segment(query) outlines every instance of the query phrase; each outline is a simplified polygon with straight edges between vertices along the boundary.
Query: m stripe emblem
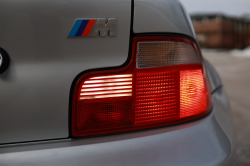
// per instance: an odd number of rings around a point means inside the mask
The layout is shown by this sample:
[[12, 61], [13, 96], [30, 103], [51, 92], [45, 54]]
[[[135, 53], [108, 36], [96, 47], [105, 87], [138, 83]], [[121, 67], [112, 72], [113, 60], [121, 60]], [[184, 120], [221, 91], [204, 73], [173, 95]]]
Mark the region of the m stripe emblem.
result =
[[97, 20], [76, 20], [74, 25], [68, 36], [70, 37], [81, 36], [88, 36], [92, 28], [96, 21]]
[[68, 37], [80, 37], [93, 36], [91, 37], [99, 36], [103, 37], [107, 36], [107, 35], [112, 37], [115, 36], [116, 36], [116, 18], [108, 18], [107, 20], [104, 18], [77, 18], [74, 23], [68, 35]]

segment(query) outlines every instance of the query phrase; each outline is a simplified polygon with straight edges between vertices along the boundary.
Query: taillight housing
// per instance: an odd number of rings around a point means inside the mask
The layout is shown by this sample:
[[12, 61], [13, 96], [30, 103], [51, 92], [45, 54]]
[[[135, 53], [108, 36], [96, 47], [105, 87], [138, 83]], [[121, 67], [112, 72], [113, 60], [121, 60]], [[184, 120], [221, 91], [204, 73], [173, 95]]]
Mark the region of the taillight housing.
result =
[[119, 69], [90, 72], [82, 76], [77, 82], [74, 91], [72, 106], [72, 135], [76, 137], [81, 136], [95, 135], [113, 133], [164, 126], [189, 121], [201, 117], [208, 113], [211, 108], [211, 99], [210, 92], [201, 56], [195, 43], [187, 39], [179, 37], [159, 36], [145, 36], [141, 37], [134, 37], [133, 42], [131, 61], [127, 66]]

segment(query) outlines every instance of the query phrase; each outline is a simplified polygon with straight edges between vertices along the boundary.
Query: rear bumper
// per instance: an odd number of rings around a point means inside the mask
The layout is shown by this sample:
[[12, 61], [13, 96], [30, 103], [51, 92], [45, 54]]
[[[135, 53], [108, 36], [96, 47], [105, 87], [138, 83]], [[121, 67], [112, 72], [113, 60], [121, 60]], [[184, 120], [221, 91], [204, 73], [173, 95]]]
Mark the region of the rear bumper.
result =
[[[187, 166], [200, 165], [204, 166], [221, 165], [234, 165], [235, 161], [233, 129], [229, 126], [232, 125], [230, 109], [228, 103], [225, 93], [222, 87], [213, 94], [213, 110], [209, 115], [199, 120], [188, 123], [151, 130], [101, 137], [72, 140], [51, 141], [29, 144], [24, 144], [0, 147], [0, 165], [21, 165], [30, 166], [39, 165], [54, 166], [58, 165], [63, 166], [77, 166], [81, 165], [92, 166], [141, 166], [150, 165]], [[227, 111], [226, 117], [222, 118]]]

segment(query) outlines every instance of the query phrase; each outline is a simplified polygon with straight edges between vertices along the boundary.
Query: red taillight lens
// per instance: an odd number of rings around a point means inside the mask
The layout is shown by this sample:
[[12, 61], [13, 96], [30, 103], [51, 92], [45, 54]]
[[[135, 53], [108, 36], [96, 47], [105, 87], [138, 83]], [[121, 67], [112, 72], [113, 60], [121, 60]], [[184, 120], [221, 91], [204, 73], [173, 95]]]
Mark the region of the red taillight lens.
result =
[[211, 109], [211, 96], [200, 56], [196, 46], [193, 42], [183, 38], [177, 37], [162, 37], [138, 37], [134, 38], [132, 56], [131, 62], [125, 68], [113, 70], [96, 72], [92, 72], [82, 76], [77, 83], [74, 92], [72, 113], [72, 128], [73, 136], [83, 136], [110, 133], [133, 130], [142, 129], [178, 123], [194, 119], [205, 115]]

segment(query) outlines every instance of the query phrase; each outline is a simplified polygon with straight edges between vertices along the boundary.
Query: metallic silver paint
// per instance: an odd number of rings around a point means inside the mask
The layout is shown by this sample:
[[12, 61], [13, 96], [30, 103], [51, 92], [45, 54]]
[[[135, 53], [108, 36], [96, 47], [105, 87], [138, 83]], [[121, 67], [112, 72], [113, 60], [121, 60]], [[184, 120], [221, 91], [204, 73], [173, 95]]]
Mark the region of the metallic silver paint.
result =
[[210, 90], [212, 92], [217, 88], [221, 86], [222, 86], [222, 82], [216, 71], [212, 65], [205, 59], [203, 57], [203, 60], [206, 70], [209, 82]]
[[134, 0], [134, 18], [133, 29], [134, 33], [176, 33], [183, 34], [196, 38], [193, 27], [190, 20], [189, 16], [187, 15], [185, 10], [181, 4], [181, 2], [177, 0]]
[[[218, 104], [214, 105], [214, 109], [218, 111], [215, 111], [215, 117], [223, 131], [227, 136], [229, 139], [231, 146], [231, 152], [229, 156], [230, 157], [236, 158], [235, 147], [235, 140], [234, 125], [232, 117], [233, 117], [231, 110], [229, 101], [225, 90], [224, 87], [220, 88], [213, 94], [213, 100]], [[231, 164], [230, 162], [226, 162], [225, 165], [229, 165]]]
[[2, 61], [3, 63], [1, 52], [0, 54], [0, 68], [2, 65]]
[[179, 2], [179, 4], [182, 8], [188, 21], [190, 27], [192, 31], [193, 36], [196, 40], [196, 35], [195, 31], [193, 27], [193, 24], [188, 12], [187, 11], [182, 3], [178, 0]]
[[236, 159], [235, 154], [233, 149], [234, 143], [230, 134], [227, 134], [221, 126], [226, 125], [226, 120], [218, 119], [217, 115], [223, 108], [226, 113], [231, 111], [226, 109], [228, 108], [228, 101], [224, 95], [225, 93], [223, 87], [212, 95], [214, 107], [211, 113], [207, 116], [199, 120], [179, 125], [172, 126], [151, 130], [123, 134], [110, 136], [72, 140], [62, 140], [62, 142], [43, 143], [30, 145], [4, 147], [0, 148], [0, 166], [11, 165], [22, 165], [29, 166], [38, 165], [56, 166], [54, 165], [69, 166], [67, 165], [76, 166], [80, 165], [97, 166], [97, 165], [104, 166], [118, 165], [129, 166], [155, 165], [182, 166], [191, 166], [195, 165], [210, 166], [229, 166], [234, 165]]
[[[106, 0], [101, 5], [98, 0], [32, 1], [15, 0], [0, 2], [1, 9], [0, 22], [0, 46], [7, 50], [12, 60], [11, 66], [4, 74], [0, 75], [0, 143], [12, 142], [31, 141], [56, 138], [66, 138], [68, 134], [68, 105], [71, 82], [80, 71], [96, 68], [121, 65], [127, 59], [128, 51], [131, 0]], [[65, 139], [55, 141], [15, 144], [0, 146], [0, 165], [23, 165], [27, 166], [32, 165], [63, 165], [67, 166], [90, 165], [127, 165], [131, 166], [150, 165], [173, 165], [186, 166], [201, 165], [208, 166], [215, 165], [226, 166], [235, 165], [235, 147], [232, 123], [232, 118], [227, 97], [223, 88], [219, 88], [213, 94], [213, 110], [209, 115], [193, 122], [151, 130], [101, 137], [69, 140]], [[180, 33], [196, 38], [186, 14], [179, 1], [169, 0], [135, 0], [134, 32], [140, 33], [155, 32]], [[91, 18], [101, 17], [107, 18], [116, 17], [119, 21], [117, 25], [117, 38], [90, 38], [86, 40], [82, 38], [70, 39], [65, 36], [73, 19], [82, 17]], [[215, 90], [221, 83], [216, 73], [211, 66], [205, 62], [211, 87]], [[92, 49], [94, 44], [99, 49]]]
[[[0, 1], [1, 12], [0, 19], [1, 24], [0, 29], [0, 47], [7, 51], [11, 61], [9, 68], [0, 77], [0, 144], [17, 142], [64, 138], [69, 137], [69, 96], [72, 83], [75, 77], [81, 72], [90, 69], [114, 66], [118, 66], [122, 64], [127, 60], [128, 54], [130, 29], [131, 9], [131, 0], [107, 0], [103, 3], [98, 0], [53, 0], [45, 1], [23, 0], [13, 0], [9, 1]], [[76, 17], [77, 18], [115, 18], [120, 21], [116, 21], [116, 37], [70, 38], [65, 37]]]

